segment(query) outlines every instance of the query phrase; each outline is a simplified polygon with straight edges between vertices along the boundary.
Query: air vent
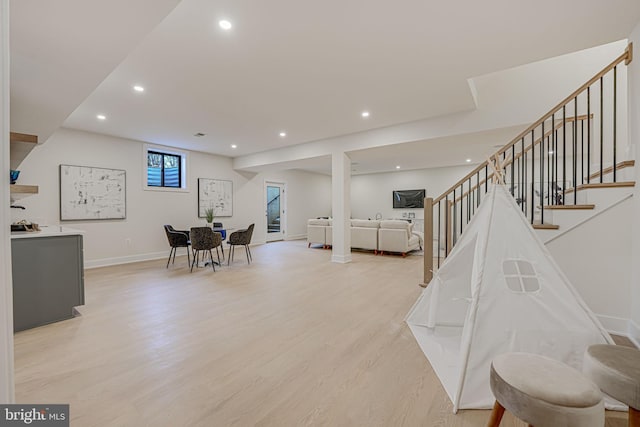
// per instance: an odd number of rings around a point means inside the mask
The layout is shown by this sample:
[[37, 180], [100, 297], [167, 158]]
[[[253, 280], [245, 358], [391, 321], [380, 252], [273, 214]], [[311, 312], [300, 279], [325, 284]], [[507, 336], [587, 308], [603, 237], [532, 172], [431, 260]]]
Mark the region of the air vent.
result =
[[197, 133], [195, 133], [194, 136], [197, 137], [202, 137], [206, 135], [206, 134], [199, 132]]

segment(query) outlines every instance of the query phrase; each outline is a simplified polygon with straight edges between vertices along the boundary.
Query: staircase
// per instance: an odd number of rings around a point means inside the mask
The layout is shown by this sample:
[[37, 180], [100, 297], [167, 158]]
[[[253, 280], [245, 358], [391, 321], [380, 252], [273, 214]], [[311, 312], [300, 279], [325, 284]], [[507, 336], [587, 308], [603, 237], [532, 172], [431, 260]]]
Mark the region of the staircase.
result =
[[[610, 64], [491, 156], [491, 161], [499, 165], [501, 175], [517, 203], [543, 242], [551, 242], [582, 224], [630, 198], [633, 192], [635, 161], [622, 158], [626, 142], [625, 127], [620, 125], [620, 117], [626, 117], [626, 107], [618, 93], [618, 69], [629, 64], [632, 59], [632, 44]], [[473, 217], [495, 174], [488, 162], [484, 162], [435, 199], [425, 199], [425, 241], [434, 240], [433, 248], [425, 244], [424, 267], [424, 284], [429, 283], [433, 273], [444, 261]]]

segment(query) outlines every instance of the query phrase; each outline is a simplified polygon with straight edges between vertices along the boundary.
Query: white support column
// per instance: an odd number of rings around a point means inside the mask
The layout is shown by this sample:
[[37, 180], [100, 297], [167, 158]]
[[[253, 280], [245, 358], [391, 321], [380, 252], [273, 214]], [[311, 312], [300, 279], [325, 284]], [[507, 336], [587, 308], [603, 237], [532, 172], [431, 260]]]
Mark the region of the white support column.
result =
[[332, 189], [333, 245], [331, 261], [338, 263], [346, 263], [351, 262], [351, 248], [350, 219], [351, 215], [350, 208], [350, 192], [351, 164], [350, 159], [344, 152], [332, 153]]
[[0, 111], [0, 158], [2, 162], [0, 186], [0, 403], [14, 403], [14, 372], [13, 331], [13, 306], [11, 269], [10, 221], [9, 162], [9, 135], [10, 131], [9, 110], [9, 0], [0, 0], [0, 70], [0, 92], [2, 105]]

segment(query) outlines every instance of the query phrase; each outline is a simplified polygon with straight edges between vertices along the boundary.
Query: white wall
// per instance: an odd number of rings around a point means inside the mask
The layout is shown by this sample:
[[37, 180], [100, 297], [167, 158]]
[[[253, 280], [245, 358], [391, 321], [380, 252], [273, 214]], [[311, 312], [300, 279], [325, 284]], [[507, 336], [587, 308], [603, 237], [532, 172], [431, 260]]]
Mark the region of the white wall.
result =
[[423, 209], [393, 209], [392, 200], [392, 191], [397, 190], [426, 189], [426, 195], [433, 198], [437, 197], [478, 165], [466, 165], [454, 167], [425, 169], [374, 174], [356, 175], [351, 177], [351, 218], [375, 218], [376, 213], [381, 213], [383, 218], [395, 218], [402, 217], [403, 213], [414, 212], [417, 218], [423, 218], [424, 214]]
[[600, 319], [607, 330], [626, 334], [628, 321], [632, 313], [630, 300], [631, 288], [630, 279], [632, 238], [628, 230], [633, 214], [632, 207], [633, 199], [626, 200], [590, 219], [583, 224], [546, 244], [559, 266], [588, 305]]
[[[637, 343], [640, 343], [640, 183], [640, 163], [636, 158], [636, 185], [634, 191], [634, 210], [633, 219], [631, 223], [633, 240], [632, 252], [631, 293], [631, 323], [629, 329], [630, 335], [635, 339]], [[632, 151], [636, 154], [640, 152], [640, 122], [637, 117], [640, 117], [640, 62], [639, 58], [640, 46], [640, 21], [632, 32], [629, 38], [634, 44], [634, 60], [629, 66], [628, 72], [629, 80], [629, 117], [634, 118], [629, 123], [629, 133], [632, 146]]]
[[238, 173], [232, 169], [232, 159], [196, 152], [189, 152], [187, 176], [188, 192], [175, 192], [143, 190], [143, 146], [142, 142], [61, 128], [44, 144], [35, 148], [21, 165], [20, 183], [39, 185], [39, 194], [19, 201], [26, 207], [26, 211], [13, 210], [13, 220], [24, 218], [42, 224], [59, 224], [59, 164], [65, 164], [122, 169], [127, 171], [127, 218], [123, 220], [95, 221], [65, 221], [63, 224], [86, 231], [84, 242], [86, 266], [91, 266], [168, 256], [166, 237], [162, 228], [162, 224], [170, 224], [179, 229], [205, 225], [205, 220], [197, 217], [197, 177], [233, 180], [234, 199], [233, 216], [215, 218], [229, 228], [243, 228], [252, 223], [256, 223], [253, 242], [265, 242], [266, 228], [264, 198], [264, 180], [285, 181], [289, 193], [287, 197], [287, 236], [302, 237], [306, 234], [306, 221], [309, 217], [329, 214], [331, 203], [330, 177], [299, 171], [254, 174]]

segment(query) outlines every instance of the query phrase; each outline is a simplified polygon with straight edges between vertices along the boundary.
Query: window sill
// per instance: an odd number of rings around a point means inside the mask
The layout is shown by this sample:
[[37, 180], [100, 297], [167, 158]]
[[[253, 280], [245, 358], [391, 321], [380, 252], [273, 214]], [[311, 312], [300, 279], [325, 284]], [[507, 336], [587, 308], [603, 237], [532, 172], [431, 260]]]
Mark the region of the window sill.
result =
[[162, 187], [144, 186], [143, 189], [145, 191], [166, 192], [188, 193], [190, 189], [186, 188], [180, 188]]

